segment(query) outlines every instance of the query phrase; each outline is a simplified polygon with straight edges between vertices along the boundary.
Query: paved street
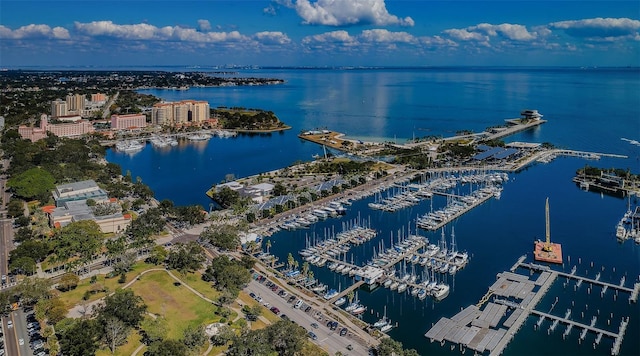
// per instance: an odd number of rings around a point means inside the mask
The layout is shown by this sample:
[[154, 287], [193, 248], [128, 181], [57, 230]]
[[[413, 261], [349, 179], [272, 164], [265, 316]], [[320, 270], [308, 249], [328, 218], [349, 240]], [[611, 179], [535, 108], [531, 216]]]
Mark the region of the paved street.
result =
[[[313, 332], [317, 336], [317, 340], [311, 340], [327, 351], [330, 355], [334, 355], [338, 351], [345, 355], [368, 355], [368, 348], [354, 339], [351, 330], [344, 336], [340, 336], [340, 330], [346, 326], [340, 323], [333, 331], [326, 325], [330, 321], [335, 321], [336, 319], [327, 317], [322, 311], [312, 307], [308, 313], [304, 311], [309, 304], [305, 303], [299, 308], [294, 307], [295, 302], [289, 303], [290, 293], [284, 298], [278, 295], [280, 288], [275, 293], [263, 283], [262, 284], [253, 279], [245, 290], [249, 293], [253, 293], [262, 298], [262, 303], [269, 303], [267, 308], [276, 307], [281, 311], [280, 316], [284, 315], [288, 318], [309, 331]], [[352, 346], [353, 350], [347, 350], [348, 344]], [[316, 329], [310, 325], [315, 323], [318, 327]]]

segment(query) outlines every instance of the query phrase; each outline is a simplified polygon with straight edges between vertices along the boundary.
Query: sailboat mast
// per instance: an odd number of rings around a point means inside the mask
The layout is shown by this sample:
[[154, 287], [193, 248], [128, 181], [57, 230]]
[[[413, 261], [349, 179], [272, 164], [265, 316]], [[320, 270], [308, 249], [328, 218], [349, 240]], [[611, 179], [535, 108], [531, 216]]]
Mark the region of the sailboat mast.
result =
[[550, 246], [550, 227], [549, 208], [549, 200], [547, 196], [545, 209], [546, 227], [546, 247], [549, 248]]

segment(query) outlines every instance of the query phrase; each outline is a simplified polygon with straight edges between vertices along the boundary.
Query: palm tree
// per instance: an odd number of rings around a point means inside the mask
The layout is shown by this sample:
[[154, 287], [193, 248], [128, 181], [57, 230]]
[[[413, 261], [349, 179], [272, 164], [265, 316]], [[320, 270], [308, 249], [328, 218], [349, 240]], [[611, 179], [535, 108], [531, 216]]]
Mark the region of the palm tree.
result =
[[355, 296], [353, 291], [349, 291], [347, 295], [347, 297], [349, 301], [349, 303], [352, 303], [353, 301], [354, 296]]
[[267, 254], [269, 254], [270, 247], [272, 246], [271, 243], [270, 239], [269, 241], [268, 239], [265, 244]]
[[295, 261], [292, 255], [292, 253], [289, 253], [287, 259], [287, 264], [289, 269], [291, 269], [293, 266]]
[[308, 273], [308, 278], [310, 281], [314, 281], [314, 272], [310, 270]]
[[309, 262], [307, 262], [305, 261], [302, 266], [302, 273], [304, 276], [308, 276], [307, 275], [309, 271]]

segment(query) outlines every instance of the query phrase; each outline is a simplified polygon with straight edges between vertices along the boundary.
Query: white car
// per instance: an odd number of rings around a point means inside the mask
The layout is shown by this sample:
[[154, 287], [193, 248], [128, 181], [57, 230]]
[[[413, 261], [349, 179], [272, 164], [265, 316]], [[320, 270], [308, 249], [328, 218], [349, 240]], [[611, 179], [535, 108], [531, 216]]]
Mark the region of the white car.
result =
[[10, 319], [7, 323], [8, 328], [12, 328], [13, 327], [13, 323]]
[[24, 345], [24, 339], [20, 338], [19, 341], [19, 345], [22, 346]]

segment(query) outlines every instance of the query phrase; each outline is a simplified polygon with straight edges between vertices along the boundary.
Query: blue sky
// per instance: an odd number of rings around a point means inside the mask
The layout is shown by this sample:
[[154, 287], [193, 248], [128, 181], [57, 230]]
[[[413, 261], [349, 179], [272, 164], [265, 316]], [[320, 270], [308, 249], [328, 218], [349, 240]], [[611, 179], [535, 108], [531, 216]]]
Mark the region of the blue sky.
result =
[[640, 1], [529, 1], [334, 0], [201, 0], [197, 1], [143, 0], [111, 1], [107, 0], [57, 1], [1, 0], [0, 5], [0, 67], [55, 66], [222, 65], [303, 66], [445, 66], [449, 65], [488, 66], [520, 65], [529, 66], [640, 66]]

